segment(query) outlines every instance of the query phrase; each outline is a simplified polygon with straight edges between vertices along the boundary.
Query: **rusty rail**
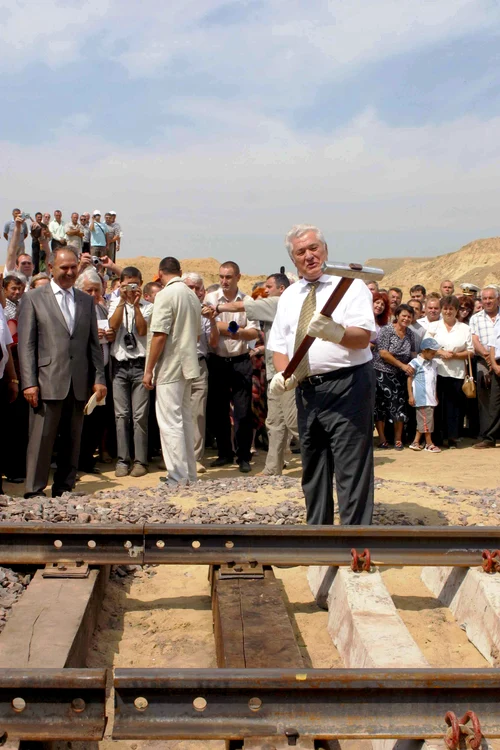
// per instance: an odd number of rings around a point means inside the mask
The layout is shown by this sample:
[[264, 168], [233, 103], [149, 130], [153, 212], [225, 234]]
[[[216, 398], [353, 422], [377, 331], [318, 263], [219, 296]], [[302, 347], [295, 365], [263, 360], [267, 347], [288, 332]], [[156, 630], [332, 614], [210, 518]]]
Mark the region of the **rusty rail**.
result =
[[444, 565], [465, 567], [482, 565], [484, 552], [500, 548], [500, 527], [447, 527], [371, 526], [363, 527], [343, 526], [198, 525], [126, 524], [86, 525], [25, 523], [21, 524], [0, 524], [0, 564], [38, 564], [79, 561], [97, 565], [135, 562], [139, 564], [228, 564], [241, 563], [350, 566], [352, 562], [351, 549], [368, 549], [373, 566], [409, 565], [424, 566]]
[[243, 739], [257, 736], [288, 737], [291, 745], [300, 737], [320, 739], [444, 738], [448, 729], [446, 717], [451, 712], [458, 717], [474, 712], [487, 739], [500, 738], [500, 675], [497, 669], [394, 670], [258, 669], [231, 670], [221, 669], [116, 669], [114, 678], [104, 670], [45, 669], [0, 670], [0, 734], [12, 738], [30, 740], [99, 740], [103, 737], [108, 716], [106, 704], [106, 676], [114, 691], [114, 722], [111, 739]]
[[10, 737], [26, 740], [74, 740], [97, 741], [102, 739], [106, 724], [105, 706], [106, 702], [106, 669], [0, 669], [0, 733], [4, 740]]

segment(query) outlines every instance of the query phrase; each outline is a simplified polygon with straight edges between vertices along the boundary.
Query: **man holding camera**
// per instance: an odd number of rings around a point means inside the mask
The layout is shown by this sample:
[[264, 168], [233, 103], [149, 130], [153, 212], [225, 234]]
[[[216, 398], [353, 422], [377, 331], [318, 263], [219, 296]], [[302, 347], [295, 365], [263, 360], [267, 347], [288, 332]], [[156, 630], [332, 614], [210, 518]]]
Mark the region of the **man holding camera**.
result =
[[[144, 377], [148, 323], [152, 315], [153, 305], [142, 299], [142, 276], [139, 269], [131, 266], [123, 269], [120, 278], [120, 296], [112, 300], [109, 311], [109, 327], [117, 333], [111, 349], [111, 371], [117, 438], [117, 461], [115, 473], [116, 477], [132, 476], [139, 477], [147, 474], [149, 394], [142, 382]], [[133, 429], [134, 457], [133, 466], [130, 454], [130, 435]]]

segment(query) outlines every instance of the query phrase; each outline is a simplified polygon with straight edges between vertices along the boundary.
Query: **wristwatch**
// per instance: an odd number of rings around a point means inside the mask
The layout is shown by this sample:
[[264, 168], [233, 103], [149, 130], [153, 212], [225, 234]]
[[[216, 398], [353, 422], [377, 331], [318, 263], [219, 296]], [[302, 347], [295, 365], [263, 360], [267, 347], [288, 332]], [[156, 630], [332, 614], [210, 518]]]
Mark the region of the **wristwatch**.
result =
[[19, 384], [19, 380], [17, 379], [11, 379], [10, 382], [14, 384]]

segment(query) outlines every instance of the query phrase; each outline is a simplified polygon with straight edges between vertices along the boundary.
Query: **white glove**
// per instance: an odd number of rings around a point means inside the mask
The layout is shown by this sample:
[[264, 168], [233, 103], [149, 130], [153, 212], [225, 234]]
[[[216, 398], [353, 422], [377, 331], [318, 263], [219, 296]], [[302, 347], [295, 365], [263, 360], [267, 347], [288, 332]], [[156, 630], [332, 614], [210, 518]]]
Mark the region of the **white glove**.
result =
[[338, 344], [342, 339], [345, 333], [345, 328], [341, 325], [335, 322], [331, 317], [323, 315], [321, 312], [315, 312], [307, 329], [307, 335], [319, 338], [323, 340]]
[[298, 384], [297, 379], [293, 373], [291, 377], [285, 380], [282, 372], [280, 372], [275, 374], [271, 381], [269, 388], [269, 394], [276, 396], [280, 396], [286, 391], [290, 391], [296, 388]]

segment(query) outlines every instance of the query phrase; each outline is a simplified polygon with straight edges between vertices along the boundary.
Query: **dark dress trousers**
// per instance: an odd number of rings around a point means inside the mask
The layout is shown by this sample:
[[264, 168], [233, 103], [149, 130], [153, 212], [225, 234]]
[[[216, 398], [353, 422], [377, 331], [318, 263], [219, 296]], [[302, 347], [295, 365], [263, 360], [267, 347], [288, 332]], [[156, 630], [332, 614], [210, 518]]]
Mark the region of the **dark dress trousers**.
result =
[[27, 458], [26, 494], [39, 494], [47, 486], [54, 443], [59, 434], [57, 465], [52, 490], [53, 496], [72, 490], [75, 485], [83, 420], [83, 410], [94, 383], [105, 385], [103, 356], [98, 336], [93, 297], [74, 289], [74, 331], [70, 333], [50, 283], [23, 295], [20, 305], [18, 324], [18, 347], [22, 390], [35, 386], [39, 387], [39, 407], [30, 410], [30, 431]]

